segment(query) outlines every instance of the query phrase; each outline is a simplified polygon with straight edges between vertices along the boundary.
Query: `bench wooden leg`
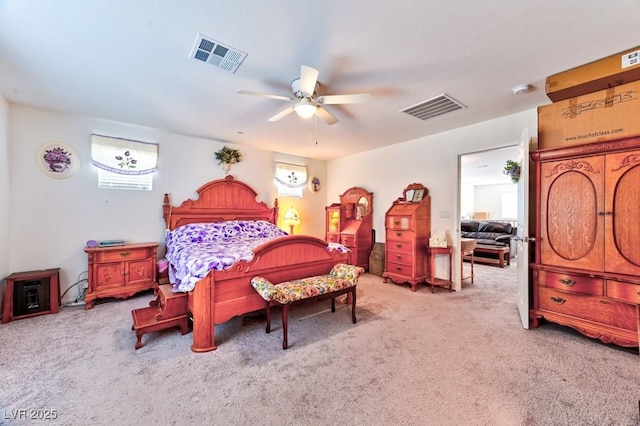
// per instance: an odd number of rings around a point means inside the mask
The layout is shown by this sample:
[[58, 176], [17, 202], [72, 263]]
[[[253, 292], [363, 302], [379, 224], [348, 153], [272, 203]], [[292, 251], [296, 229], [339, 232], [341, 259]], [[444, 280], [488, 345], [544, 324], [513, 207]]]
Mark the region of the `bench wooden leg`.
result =
[[289, 304], [284, 304], [286, 305], [282, 305], [282, 316], [283, 338], [283, 349], [287, 349], [288, 347], [288, 320], [289, 308]]
[[335, 298], [331, 298], [331, 309], [332, 313], [335, 313]]
[[351, 295], [352, 303], [352, 322], [355, 324], [357, 320], [356, 317], [355, 311], [356, 307], [356, 290], [355, 292], [356, 287], [354, 286], [349, 294]]
[[271, 330], [270, 325], [271, 327], [271, 313], [270, 304], [271, 303], [267, 302], [266, 307], [266, 333], [270, 333]]

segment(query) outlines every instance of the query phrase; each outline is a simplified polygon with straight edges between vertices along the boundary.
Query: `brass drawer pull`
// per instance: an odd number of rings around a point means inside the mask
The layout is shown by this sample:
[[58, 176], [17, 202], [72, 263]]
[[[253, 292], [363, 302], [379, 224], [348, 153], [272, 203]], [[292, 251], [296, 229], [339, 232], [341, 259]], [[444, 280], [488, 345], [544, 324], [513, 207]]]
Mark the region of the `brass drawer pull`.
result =
[[401, 255], [396, 255], [396, 258], [399, 260], [403, 259], [403, 256]]
[[396, 268], [397, 271], [401, 271], [402, 269], [402, 267], [398, 266]]
[[610, 304], [610, 301], [609, 301], [605, 299], [601, 299], [600, 302], [602, 304]]
[[124, 257], [126, 257], [130, 255], [132, 253], [129, 251], [124, 251], [126, 252], [121, 252], [120, 255]]
[[577, 282], [575, 281], [570, 279], [562, 278], [564, 279], [559, 279], [559, 282], [567, 286], [572, 286]]
[[564, 299], [559, 297], [553, 296], [550, 297], [550, 298], [553, 303], [560, 305], [565, 303], [567, 301]]
[[396, 236], [399, 237], [403, 236], [402, 235], [402, 233], [400, 232], [396, 232]]
[[401, 248], [404, 246], [400, 243], [397, 243], [396, 246], [397, 248]]

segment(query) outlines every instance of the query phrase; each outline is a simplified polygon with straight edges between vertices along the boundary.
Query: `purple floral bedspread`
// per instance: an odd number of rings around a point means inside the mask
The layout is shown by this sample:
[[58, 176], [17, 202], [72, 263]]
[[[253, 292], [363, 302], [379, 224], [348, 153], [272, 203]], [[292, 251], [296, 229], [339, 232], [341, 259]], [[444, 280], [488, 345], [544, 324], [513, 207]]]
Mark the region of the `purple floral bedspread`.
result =
[[[223, 270], [240, 260], [250, 261], [253, 257], [253, 249], [268, 241], [289, 234], [267, 221], [227, 221], [215, 223], [197, 223], [185, 225], [168, 232], [166, 238], [166, 244], [167, 250], [166, 257], [170, 265], [171, 282], [174, 282], [174, 291], [184, 292], [193, 290], [197, 281], [205, 277], [210, 270]], [[328, 250], [349, 251], [344, 246], [331, 243]]]

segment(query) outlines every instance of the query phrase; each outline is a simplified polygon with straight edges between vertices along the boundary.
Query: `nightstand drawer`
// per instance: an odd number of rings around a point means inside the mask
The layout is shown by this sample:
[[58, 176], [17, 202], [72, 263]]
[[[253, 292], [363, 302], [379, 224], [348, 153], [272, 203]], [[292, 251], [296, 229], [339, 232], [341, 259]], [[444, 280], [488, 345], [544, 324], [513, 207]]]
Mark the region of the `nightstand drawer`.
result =
[[150, 248], [142, 248], [144, 249], [136, 248], [135, 249], [124, 246], [121, 249], [112, 251], [106, 251], [96, 252], [94, 260], [96, 262], [111, 262], [135, 260], [147, 259], [154, 255], [154, 249]]
[[604, 296], [604, 282], [602, 279], [561, 273], [557, 273], [548, 271], [539, 271], [539, 285], [544, 287], [553, 288], [575, 293], [587, 294], [597, 296]]

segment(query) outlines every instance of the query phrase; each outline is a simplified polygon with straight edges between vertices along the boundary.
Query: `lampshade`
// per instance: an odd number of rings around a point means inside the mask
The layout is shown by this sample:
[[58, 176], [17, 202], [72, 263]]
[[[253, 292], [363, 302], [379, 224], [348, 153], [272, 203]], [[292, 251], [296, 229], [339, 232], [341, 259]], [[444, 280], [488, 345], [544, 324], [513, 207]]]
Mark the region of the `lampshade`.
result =
[[299, 213], [295, 208], [291, 207], [290, 207], [285, 214], [284, 219], [284, 223], [289, 226], [294, 226], [299, 225], [300, 222]]
[[291, 207], [290, 207], [285, 214], [283, 221], [285, 225], [289, 226], [290, 230], [290, 233], [293, 234], [293, 230], [294, 226], [296, 226], [300, 224], [300, 220], [299, 213], [295, 208]]
[[311, 117], [315, 115], [317, 108], [317, 106], [311, 103], [310, 99], [306, 98], [302, 98], [298, 103], [294, 105], [294, 109], [297, 114], [302, 118], [306, 119]]

